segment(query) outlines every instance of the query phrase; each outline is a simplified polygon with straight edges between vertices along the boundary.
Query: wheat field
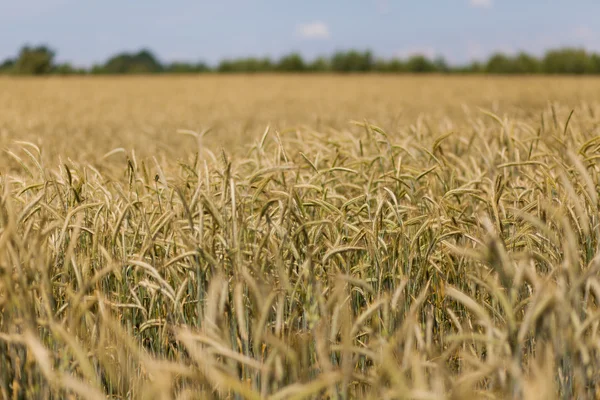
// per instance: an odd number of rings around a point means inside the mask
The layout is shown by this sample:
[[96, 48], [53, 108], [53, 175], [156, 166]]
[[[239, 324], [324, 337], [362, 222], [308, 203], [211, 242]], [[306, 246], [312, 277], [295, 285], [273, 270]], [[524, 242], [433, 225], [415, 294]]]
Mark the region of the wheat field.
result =
[[551, 77], [241, 76], [0, 79], [0, 334], [0, 399], [50, 398], [231, 399], [450, 399], [488, 398], [561, 399], [600, 397], [600, 201], [600, 79]]

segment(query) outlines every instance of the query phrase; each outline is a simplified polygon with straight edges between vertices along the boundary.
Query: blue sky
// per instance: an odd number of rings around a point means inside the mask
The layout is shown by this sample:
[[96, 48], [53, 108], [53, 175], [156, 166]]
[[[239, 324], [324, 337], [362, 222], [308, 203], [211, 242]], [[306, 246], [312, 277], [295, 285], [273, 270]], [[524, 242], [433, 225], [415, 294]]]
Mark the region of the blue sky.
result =
[[441, 55], [454, 64], [484, 58], [494, 51], [514, 52], [522, 50], [541, 55], [545, 49], [568, 45], [600, 51], [600, 24], [595, 23], [600, 15], [600, 0], [396, 0], [306, 0], [297, 2], [269, 0], [219, 0], [215, 1], [167, 0], [0, 0], [0, 60], [15, 56], [22, 44], [46, 43], [57, 51], [57, 59], [84, 66], [103, 61], [117, 52], [150, 48], [163, 60], [205, 61], [213, 64], [224, 58], [252, 55], [278, 57], [292, 51], [298, 51], [308, 58], [342, 49], [371, 49], [377, 56], [388, 57], [421, 53], [430, 56]]

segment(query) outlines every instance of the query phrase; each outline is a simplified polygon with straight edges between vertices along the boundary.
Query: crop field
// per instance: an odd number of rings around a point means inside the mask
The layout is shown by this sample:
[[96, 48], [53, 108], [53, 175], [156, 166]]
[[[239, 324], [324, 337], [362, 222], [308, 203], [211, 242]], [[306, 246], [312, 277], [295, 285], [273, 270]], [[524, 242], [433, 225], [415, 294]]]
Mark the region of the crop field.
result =
[[567, 77], [375, 76], [204, 76], [192, 77], [0, 78], [0, 339], [0, 399], [100, 398], [180, 399], [566, 399], [600, 398], [600, 79]]

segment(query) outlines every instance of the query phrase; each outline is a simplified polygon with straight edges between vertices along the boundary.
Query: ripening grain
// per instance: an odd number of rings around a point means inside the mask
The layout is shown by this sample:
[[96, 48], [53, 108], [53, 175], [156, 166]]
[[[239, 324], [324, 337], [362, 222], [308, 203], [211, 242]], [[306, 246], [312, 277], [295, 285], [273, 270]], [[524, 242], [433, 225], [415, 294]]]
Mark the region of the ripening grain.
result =
[[249, 399], [594, 398], [600, 394], [600, 275], [599, 240], [600, 80], [568, 78], [401, 77], [236, 77], [94, 78], [0, 80], [0, 139], [5, 150], [0, 169], [0, 398], [245, 398]]

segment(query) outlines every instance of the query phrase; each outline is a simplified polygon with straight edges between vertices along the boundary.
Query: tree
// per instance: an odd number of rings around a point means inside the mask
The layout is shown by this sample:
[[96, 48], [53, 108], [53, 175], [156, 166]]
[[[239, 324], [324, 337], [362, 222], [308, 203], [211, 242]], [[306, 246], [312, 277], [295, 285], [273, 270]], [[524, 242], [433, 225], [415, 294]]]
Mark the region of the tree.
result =
[[540, 72], [541, 66], [540, 61], [534, 57], [524, 52], [520, 52], [513, 60], [514, 68], [514, 72], [521, 74], [534, 74]]
[[374, 62], [373, 67], [373, 71], [374, 71], [378, 73], [383, 73], [390, 72], [388, 69], [388, 64], [389, 64], [387, 60], [382, 58], [379, 58]]
[[414, 73], [430, 73], [436, 71], [436, 65], [432, 62], [422, 55], [414, 55], [408, 60], [406, 65], [407, 71]]
[[304, 72], [306, 69], [306, 65], [301, 55], [297, 53], [292, 53], [285, 56], [280, 59], [276, 67], [277, 70], [283, 72]]
[[405, 72], [407, 71], [407, 67], [406, 63], [401, 60], [397, 58], [393, 58], [395, 59], [390, 60], [387, 66], [387, 68], [389, 72], [398, 73]]
[[74, 68], [68, 63], [64, 63], [55, 66], [52, 71], [53, 73], [61, 75], [67, 75], [76, 74], [77, 70]]
[[174, 62], [165, 67], [165, 72], [170, 73], [181, 74], [210, 72], [210, 67], [204, 63], [200, 62], [195, 64], [182, 62]]
[[500, 74], [532, 74], [540, 72], [541, 66], [539, 60], [532, 56], [524, 52], [521, 52], [513, 58], [502, 53], [497, 53], [491, 56], [486, 65], [484, 72]]
[[447, 73], [451, 71], [451, 69], [446, 60], [444, 57], [439, 56], [434, 59], [433, 63], [436, 72]]
[[264, 58], [260, 59], [256, 58], [240, 58], [242, 59], [224, 60], [222, 61], [217, 68], [217, 72], [232, 73], [250, 73], [269, 72], [273, 70], [273, 64], [269, 58]]
[[121, 53], [109, 59], [102, 68], [102, 72], [112, 74], [125, 74], [142, 73], [142, 74], [163, 72], [163, 67], [154, 55], [148, 50], [144, 49], [135, 54], [125, 53]]
[[478, 61], [474, 61], [466, 68], [466, 72], [473, 73], [481, 73], [485, 72], [485, 67], [483, 63]]
[[553, 50], [547, 52], [543, 60], [543, 68], [544, 72], [554, 74], [566, 73], [569, 74], [584, 74], [594, 72], [595, 68], [593, 58], [589, 56], [584, 49], [564, 48], [563, 49]]
[[381, 73], [397, 73], [406, 72], [407, 68], [405, 63], [401, 60], [397, 58], [390, 59], [392, 60], [380, 59], [376, 60], [373, 66], [373, 71]]
[[5, 73], [12, 72], [15, 62], [16, 61], [12, 59], [8, 59], [1, 63], [0, 65], [0, 73]]
[[489, 73], [498, 74], [503, 74], [514, 73], [514, 62], [510, 57], [503, 53], [494, 53], [489, 59], [486, 64], [485, 68], [485, 72]]
[[591, 71], [595, 74], [600, 74], [600, 54], [595, 53], [591, 55], [591, 62], [593, 71]]
[[33, 47], [25, 46], [21, 49], [18, 57], [13, 67], [13, 71], [18, 74], [29, 75], [40, 75], [50, 73], [53, 67], [53, 61], [55, 54], [52, 50], [47, 47], [42, 45], [43, 46]]
[[95, 75], [99, 74], [103, 74], [108, 73], [104, 70], [104, 66], [99, 64], [95, 64], [91, 67], [90, 72], [91, 74]]
[[330, 71], [331, 67], [330, 66], [330, 62], [324, 57], [317, 57], [313, 62], [308, 65], [308, 70], [314, 72], [325, 72]]
[[352, 50], [345, 52], [336, 52], [331, 60], [331, 67], [334, 72], [365, 72], [372, 71], [374, 64], [372, 53], [370, 51], [360, 52]]
[[0, 62], [0, 73], [9, 73], [39, 75], [48, 73], [65, 75], [76, 74], [130, 74], [167, 73], [180, 74], [209, 72], [234, 73], [297, 72], [324, 72], [347, 73], [372, 72], [383, 73], [428, 73], [432, 72], [455, 73], [535, 74], [539, 73], [558, 74], [600, 74], [600, 54], [587, 52], [583, 49], [575, 48], [561, 48], [548, 51], [542, 59], [521, 51], [514, 56], [501, 53], [492, 54], [485, 62], [474, 61], [468, 64], [451, 66], [441, 57], [430, 59], [422, 55], [415, 55], [406, 60], [395, 58], [389, 59], [379, 58], [375, 59], [370, 51], [349, 50], [336, 52], [330, 57], [321, 56], [308, 63], [298, 52], [285, 55], [275, 62], [268, 58], [248, 57], [222, 60], [215, 69], [202, 62], [175, 62], [163, 65], [150, 50], [144, 49], [134, 53], [122, 53], [112, 56], [103, 64], [93, 65], [90, 69], [76, 68], [67, 63], [54, 64], [55, 52], [44, 45], [35, 47], [25, 46], [21, 48], [17, 57]]

